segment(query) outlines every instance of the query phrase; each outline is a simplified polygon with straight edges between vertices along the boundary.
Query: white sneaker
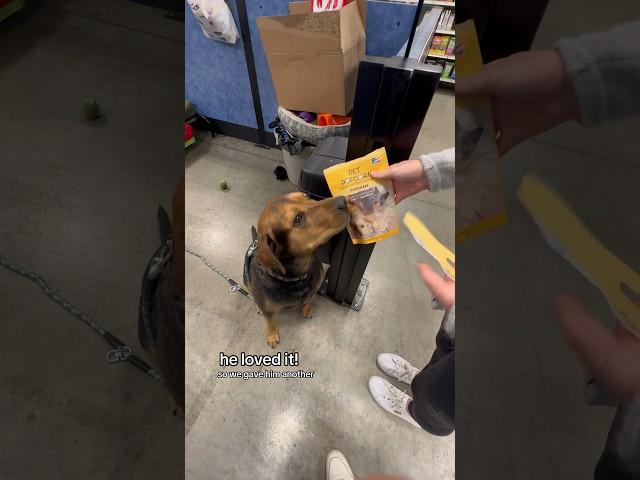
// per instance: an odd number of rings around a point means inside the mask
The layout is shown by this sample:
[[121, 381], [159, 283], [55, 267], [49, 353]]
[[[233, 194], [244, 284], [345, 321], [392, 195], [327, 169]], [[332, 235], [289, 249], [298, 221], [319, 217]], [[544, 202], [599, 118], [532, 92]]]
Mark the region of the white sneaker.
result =
[[403, 358], [398, 355], [391, 353], [382, 353], [377, 356], [377, 365], [386, 374], [400, 381], [410, 385], [413, 379], [419, 372], [419, 370]]
[[326, 461], [326, 480], [355, 480], [355, 478], [344, 455], [339, 450], [333, 450], [328, 455]]
[[371, 394], [374, 399], [382, 408], [406, 421], [417, 428], [421, 428], [419, 424], [412, 418], [407, 408], [410, 401], [412, 400], [410, 396], [403, 392], [381, 377], [373, 376], [368, 380], [368, 387]]

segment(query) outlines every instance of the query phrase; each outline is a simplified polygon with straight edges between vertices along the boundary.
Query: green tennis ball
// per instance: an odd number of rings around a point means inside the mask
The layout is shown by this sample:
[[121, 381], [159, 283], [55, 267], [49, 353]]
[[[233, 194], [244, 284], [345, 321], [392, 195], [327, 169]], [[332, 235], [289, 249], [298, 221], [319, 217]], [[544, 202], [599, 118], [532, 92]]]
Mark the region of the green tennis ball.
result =
[[83, 115], [84, 115], [85, 119], [90, 120], [94, 120], [100, 117], [100, 107], [96, 99], [92, 98], [84, 98], [81, 105]]
[[222, 180], [219, 182], [219, 186], [222, 191], [228, 191], [229, 189], [229, 188], [228, 184], [226, 180]]

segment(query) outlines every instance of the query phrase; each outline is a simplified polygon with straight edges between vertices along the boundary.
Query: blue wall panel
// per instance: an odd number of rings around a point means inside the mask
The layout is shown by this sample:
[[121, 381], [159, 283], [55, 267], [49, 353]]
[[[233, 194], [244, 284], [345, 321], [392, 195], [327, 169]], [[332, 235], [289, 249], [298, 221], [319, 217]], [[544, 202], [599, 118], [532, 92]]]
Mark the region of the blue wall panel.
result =
[[366, 31], [367, 39], [366, 54], [385, 57], [395, 56], [408, 39], [411, 29], [417, 6], [379, 1], [367, 1], [367, 16]]
[[[189, 7], [185, 4], [185, 95], [194, 105], [198, 112], [209, 117], [257, 129], [257, 126], [242, 39], [240, 38], [234, 46], [205, 37]], [[239, 25], [235, 0], [228, 1], [238, 29]]]
[[288, 6], [289, 0], [246, 0], [248, 22], [250, 27], [251, 40], [257, 79], [262, 109], [264, 126], [266, 130], [271, 131], [267, 125], [277, 117], [277, 101], [267, 61], [260, 37], [256, 21], [256, 17], [263, 16], [285, 15], [288, 14]]

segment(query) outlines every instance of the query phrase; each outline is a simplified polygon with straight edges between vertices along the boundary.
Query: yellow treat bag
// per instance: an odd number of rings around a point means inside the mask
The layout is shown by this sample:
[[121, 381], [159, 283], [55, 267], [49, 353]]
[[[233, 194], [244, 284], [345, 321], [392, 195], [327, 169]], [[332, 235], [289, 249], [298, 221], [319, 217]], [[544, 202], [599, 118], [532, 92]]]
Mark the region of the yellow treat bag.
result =
[[350, 215], [350, 220], [347, 228], [354, 244], [368, 244], [377, 242], [391, 236], [396, 235], [399, 231], [399, 223], [395, 205], [393, 188], [391, 181], [379, 181], [371, 178], [371, 171], [388, 169], [388, 162], [385, 148], [382, 147], [360, 158], [325, 169], [324, 174], [333, 197], [342, 196], [346, 197]]
[[[461, 98], [456, 98], [455, 112], [456, 177], [455, 228], [456, 241], [460, 241], [494, 228], [506, 222], [506, 204], [499, 170], [498, 151], [491, 103], [488, 97]], [[474, 24], [472, 20], [456, 25], [456, 81], [460, 82], [482, 71], [483, 66], [479, 44]]]

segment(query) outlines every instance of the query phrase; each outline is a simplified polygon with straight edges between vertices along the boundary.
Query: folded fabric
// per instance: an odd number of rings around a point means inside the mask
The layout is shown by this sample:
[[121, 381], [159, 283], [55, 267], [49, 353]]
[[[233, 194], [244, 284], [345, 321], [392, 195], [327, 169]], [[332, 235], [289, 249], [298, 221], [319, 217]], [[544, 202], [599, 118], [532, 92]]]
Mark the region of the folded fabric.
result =
[[278, 116], [285, 128], [292, 136], [309, 143], [313, 145], [317, 145], [327, 137], [336, 136], [348, 137], [349, 135], [351, 122], [341, 125], [324, 126], [324, 127], [311, 124], [305, 121], [292, 112], [280, 106], [278, 108]]

